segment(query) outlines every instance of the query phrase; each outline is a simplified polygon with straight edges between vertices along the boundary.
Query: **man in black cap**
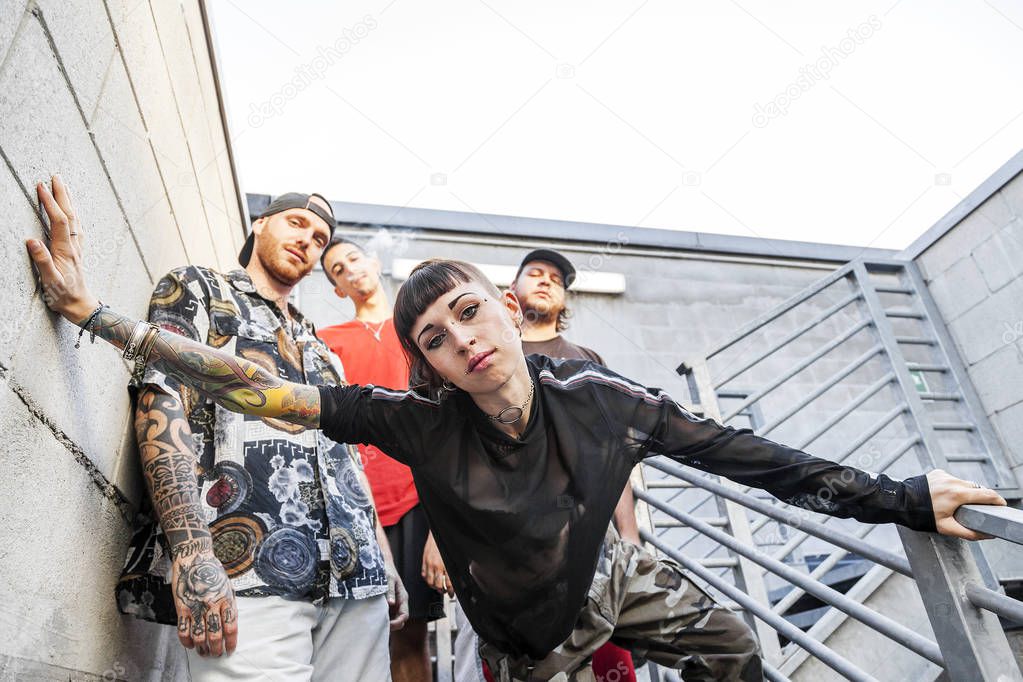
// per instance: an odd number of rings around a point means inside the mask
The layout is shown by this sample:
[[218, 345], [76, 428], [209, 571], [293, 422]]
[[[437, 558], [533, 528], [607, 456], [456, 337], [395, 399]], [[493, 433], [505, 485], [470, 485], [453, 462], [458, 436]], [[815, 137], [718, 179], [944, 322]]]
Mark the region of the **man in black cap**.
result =
[[[519, 300], [523, 310], [522, 347], [526, 354], [536, 353], [555, 358], [586, 359], [604, 366], [604, 360], [593, 350], [566, 340], [561, 334], [568, 326], [569, 311], [567, 305], [568, 291], [576, 277], [576, 270], [569, 260], [559, 252], [548, 249], [537, 249], [527, 254], [522, 261], [510, 289]], [[594, 654], [594, 673], [598, 679], [604, 679], [606, 673], [612, 670], [617, 671], [621, 680], [636, 679], [632, 659], [628, 652], [608, 642]], [[626, 485], [615, 509], [613, 521], [622, 538], [637, 545], [642, 545], [636, 519], [634, 498], [631, 487]]]
[[[137, 397], [135, 425], [148, 494], [117, 589], [119, 609], [145, 619], [176, 625], [193, 680], [280, 679], [389, 680], [388, 629], [401, 626], [407, 617], [406, 601], [354, 447], [329, 440], [320, 431], [223, 410], [172, 377], [150, 368], [129, 385]], [[291, 193], [277, 197], [255, 221], [238, 260], [243, 267], [224, 274], [194, 265], [176, 268], [160, 280], [150, 302], [149, 319], [157, 325], [256, 362], [286, 380], [312, 384], [341, 384], [345, 378], [339, 361], [317, 337], [314, 328], [288, 300], [294, 286], [311, 271], [336, 227], [329, 202], [319, 195]]]

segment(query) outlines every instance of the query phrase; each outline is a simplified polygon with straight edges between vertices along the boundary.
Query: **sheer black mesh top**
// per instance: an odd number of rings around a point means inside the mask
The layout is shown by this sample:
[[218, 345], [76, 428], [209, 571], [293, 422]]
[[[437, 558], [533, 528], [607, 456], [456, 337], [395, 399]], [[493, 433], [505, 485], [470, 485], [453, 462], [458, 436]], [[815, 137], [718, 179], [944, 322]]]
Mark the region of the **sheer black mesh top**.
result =
[[896, 522], [918, 530], [935, 530], [926, 478], [919, 476], [901, 482], [830, 462], [692, 414], [658, 389], [646, 388], [592, 362], [530, 355], [526, 361], [536, 387], [531, 417], [521, 440], [500, 432], [464, 393], [458, 392], [437, 403], [410, 392], [367, 386], [320, 386], [322, 431], [337, 442], [373, 444], [411, 467], [422, 504], [461, 605], [477, 634], [509, 654], [542, 658], [569, 636], [591, 584], [601, 543], [615, 507], [634, 465], [648, 455], [663, 454], [678, 462], [765, 490], [789, 503], [820, 512], [875, 523]]

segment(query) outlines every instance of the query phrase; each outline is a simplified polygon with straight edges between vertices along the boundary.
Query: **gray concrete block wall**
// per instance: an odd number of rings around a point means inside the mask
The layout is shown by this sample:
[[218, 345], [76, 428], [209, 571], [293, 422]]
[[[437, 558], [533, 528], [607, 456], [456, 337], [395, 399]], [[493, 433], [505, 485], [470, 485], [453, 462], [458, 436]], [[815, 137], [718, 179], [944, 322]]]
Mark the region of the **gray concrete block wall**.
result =
[[0, 204], [5, 216], [0, 254], [6, 265], [0, 277], [7, 314], [0, 326], [0, 427], [6, 436], [2, 459], [9, 474], [0, 486], [0, 526], [5, 540], [0, 567], [4, 640], [0, 647], [0, 679], [180, 679], [186, 675], [175, 631], [119, 615], [113, 599], [114, 584], [124, 560], [132, 515], [143, 493], [127, 392], [128, 368], [113, 349], [100, 343], [74, 350], [77, 330], [45, 309], [22, 240], [44, 234], [36, 211], [35, 184], [58, 171], [72, 188], [86, 237], [85, 265], [95, 292], [117, 310], [142, 317], [154, 284], [169, 268], [192, 263], [230, 270], [245, 233], [198, 3], [192, 0], [80, 2], [0, 0]]
[[1018, 479], [1023, 461], [1023, 434], [1019, 426], [1023, 421], [1023, 175], [1017, 175], [942, 236], [920, 253], [916, 261], [953, 338], [986, 413], [992, 422]]

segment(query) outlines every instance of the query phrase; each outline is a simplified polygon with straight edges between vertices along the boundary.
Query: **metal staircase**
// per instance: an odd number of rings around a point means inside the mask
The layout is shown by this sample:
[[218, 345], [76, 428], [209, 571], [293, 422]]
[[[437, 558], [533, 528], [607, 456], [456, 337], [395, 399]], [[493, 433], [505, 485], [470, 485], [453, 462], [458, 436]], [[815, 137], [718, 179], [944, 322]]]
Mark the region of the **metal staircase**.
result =
[[[635, 487], [647, 515], [643, 539], [682, 563], [744, 611], [759, 634], [771, 679], [821, 679], [823, 663], [837, 679], [934, 679], [943, 673], [951, 679], [988, 679], [985, 669], [1021, 679], [997, 619], [961, 595], [967, 582], [998, 603], [1001, 616], [1023, 613], [1020, 603], [1005, 597], [977, 544], [818, 515], [783, 504], [766, 495], [656, 458], [643, 464], [644, 489]], [[688, 380], [692, 410], [835, 461], [900, 478], [938, 467], [998, 490], [1005, 498], [1017, 501], [1021, 494], [944, 324], [913, 263], [897, 261], [853, 261], [742, 328], [703, 357], [689, 359], [678, 369]], [[809, 601], [812, 626], [792, 613]], [[971, 638], [971, 629], [991, 637], [980, 648]], [[839, 583], [835, 569], [841, 562], [851, 578]], [[865, 651], [861, 646], [881, 635], [886, 640]], [[984, 507], [980, 517], [995, 524]]]

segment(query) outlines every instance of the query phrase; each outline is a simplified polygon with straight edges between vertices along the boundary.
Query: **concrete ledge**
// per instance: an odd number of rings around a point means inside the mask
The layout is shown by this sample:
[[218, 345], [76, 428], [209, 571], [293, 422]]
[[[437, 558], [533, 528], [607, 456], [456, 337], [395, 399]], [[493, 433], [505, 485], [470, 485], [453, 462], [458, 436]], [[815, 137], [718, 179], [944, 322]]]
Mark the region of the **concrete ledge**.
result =
[[959, 223], [1023, 170], [1023, 151], [1016, 154], [937, 222], [932, 227], [896, 256], [899, 260], [914, 260]]
[[[331, 201], [335, 216], [340, 223], [429, 231], [440, 231], [608, 244], [610, 248], [646, 247], [785, 259], [825, 261], [843, 263], [858, 257], [890, 260], [896, 253], [892, 250], [692, 232], [568, 221], [345, 202]], [[247, 194], [249, 214], [256, 217], [270, 202], [272, 196], [264, 194]], [[294, 188], [281, 188], [282, 193]]]

